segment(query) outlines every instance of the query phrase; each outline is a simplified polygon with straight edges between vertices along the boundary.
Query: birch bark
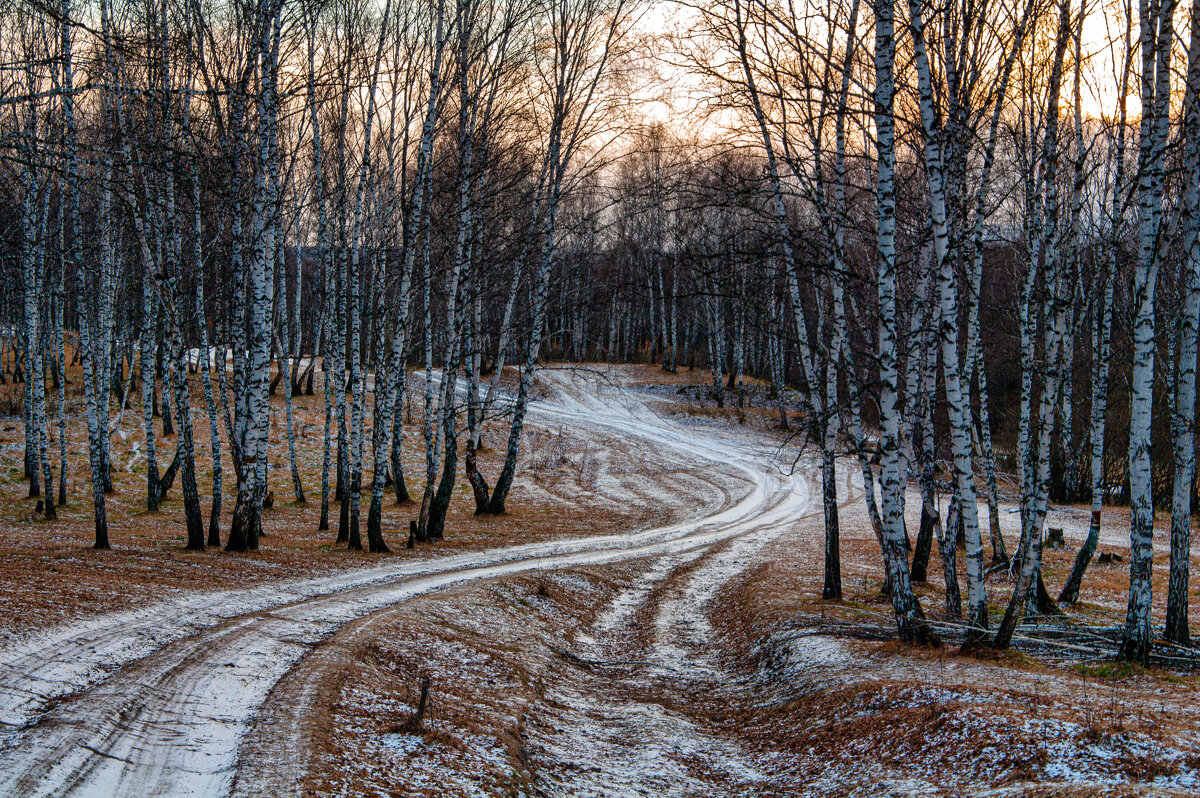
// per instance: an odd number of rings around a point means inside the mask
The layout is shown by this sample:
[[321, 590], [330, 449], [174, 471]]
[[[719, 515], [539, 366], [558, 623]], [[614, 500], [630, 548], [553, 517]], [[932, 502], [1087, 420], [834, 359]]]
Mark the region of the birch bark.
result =
[[1164, 639], [1180, 645], [1188, 645], [1190, 641], [1188, 622], [1191, 500], [1195, 474], [1195, 426], [1197, 338], [1200, 333], [1200, 191], [1200, 0], [1193, 0], [1184, 103], [1185, 170], [1188, 177], [1186, 191], [1182, 206], [1186, 281], [1186, 299], [1183, 314], [1179, 360], [1176, 378], [1176, 410], [1179, 433], [1175, 437], [1175, 475], [1171, 524], [1171, 551]]
[[1140, 128], [1138, 189], [1139, 205], [1139, 246], [1133, 288], [1134, 303], [1132, 388], [1130, 404], [1129, 466], [1131, 527], [1130, 586], [1126, 619], [1119, 658], [1148, 665], [1152, 644], [1151, 615], [1152, 587], [1153, 502], [1150, 467], [1150, 455], [1155, 359], [1155, 291], [1161, 259], [1160, 232], [1163, 208], [1164, 155], [1168, 139], [1171, 74], [1171, 57], [1174, 44], [1173, 22], [1176, 0], [1139, 0], [1140, 45], [1142, 64], [1140, 89], [1143, 113]]
[[[83, 258], [80, 184], [81, 180], [77, 128], [75, 118], [75, 94], [72, 37], [71, 0], [62, 0], [60, 7], [62, 108], [66, 149], [66, 184], [69, 200], [70, 235], [67, 260], [74, 264], [79, 286], [87, 286], [87, 274]], [[109, 549], [109, 543], [102, 469], [100, 436], [107, 433], [99, 425], [98, 402], [94, 380], [95, 366], [90, 314], [85, 292], [81, 291], [77, 309], [80, 338], [80, 358], [82, 366], [87, 417], [89, 462], [91, 475], [96, 549]]]
[[897, 405], [898, 381], [897, 355], [895, 217], [896, 208], [895, 167], [895, 126], [894, 109], [895, 81], [894, 0], [873, 0], [875, 15], [875, 40], [874, 61], [875, 73], [874, 106], [878, 162], [876, 185], [877, 220], [876, 275], [880, 318], [879, 331], [879, 395], [882, 505], [883, 549], [899, 637], [905, 641], [925, 644], [936, 640], [912, 591], [905, 544], [902, 496], [904, 485], [900, 469], [900, 435]]
[[955, 481], [966, 542], [968, 611], [968, 644], [979, 642], [988, 625], [986, 588], [984, 583], [983, 548], [978, 522], [978, 504], [975, 486], [971, 444], [971, 410], [969, 402], [964, 400], [959, 349], [959, 314], [957, 280], [953, 261], [949, 257], [950, 231], [947, 214], [945, 189], [946, 183], [942, 160], [941, 123], [936, 117], [924, 29], [924, 0], [909, 0], [910, 24], [913, 37], [924, 138], [925, 169], [928, 180], [934, 238], [934, 253], [937, 266], [940, 320], [939, 331], [947, 409], [950, 421]]
[[[1064, 278], [1059, 256], [1059, 208], [1057, 187], [1059, 151], [1058, 130], [1058, 107], [1065, 53], [1070, 39], [1071, 21], [1070, 0], [1061, 0], [1054, 62], [1050, 78], [1046, 123], [1041, 157], [1044, 179], [1045, 237], [1039, 250], [1045, 254], [1042, 262], [1047, 300], [1044, 352], [1045, 368], [1036, 429], [1036, 449], [1032, 441], [1026, 458], [1027, 481], [1023, 486], [1023, 497], [1026, 505], [1022, 520], [1022, 541], [1019, 571], [1013, 593], [993, 643], [995, 648], [1005, 648], [1010, 644], [1014, 631], [1028, 600], [1033, 601], [1036, 610], [1036, 594], [1030, 590], [1041, 578], [1042, 531], [1046, 515], [1050, 484], [1050, 460], [1060, 391], [1062, 360], [1060, 356], [1065, 320]], [[1031, 260], [1028, 270], [1035, 277], [1036, 261]], [[1026, 283], [1030, 294], [1033, 277], [1028, 277]], [[1025, 313], [1032, 315], [1032, 308], [1026, 307]]]
[[[45, 243], [45, 205], [38, 215], [37, 190], [34, 156], [37, 138], [37, 107], [32, 100], [27, 109], [21, 148], [25, 162], [21, 172], [22, 215], [20, 252], [23, 280], [23, 306], [25, 326], [25, 348], [27, 353], [26, 392], [28, 399], [27, 416], [30, 422], [26, 429], [27, 442], [34, 445], [35, 475], [40, 466], [44, 490], [43, 506], [45, 517], [51, 520], [56, 518], [52, 465], [49, 460], [45, 395], [45, 342], [43, 338], [40, 305], [43, 284]], [[36, 92], [32, 66], [26, 66], [28, 92], [32, 95]]]

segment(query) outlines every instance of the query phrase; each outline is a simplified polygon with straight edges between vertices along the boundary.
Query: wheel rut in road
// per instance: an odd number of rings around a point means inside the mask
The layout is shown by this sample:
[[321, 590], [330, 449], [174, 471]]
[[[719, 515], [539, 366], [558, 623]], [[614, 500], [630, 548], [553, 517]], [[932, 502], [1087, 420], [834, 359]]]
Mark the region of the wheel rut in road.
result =
[[784, 474], [732, 436], [717, 429], [687, 428], [656, 415], [637, 391], [619, 388], [591, 392], [577, 377], [558, 377], [560, 401], [540, 403], [536, 411], [542, 421], [586, 430], [618, 431], [665, 460], [732, 469], [745, 485], [697, 519], [619, 535], [532, 544], [423, 562], [398, 562], [347, 574], [203, 596], [205, 606], [193, 606], [187, 598], [135, 612], [101, 616], [0, 652], [0, 795], [144, 795], [219, 796], [228, 794], [237, 772], [239, 743], [274, 685], [312, 648], [355, 619], [392, 608], [413, 597], [471, 581], [493, 579], [532, 570], [606, 564], [635, 558], [676, 556], [778, 526], [808, 509], [809, 492], [802, 476]]

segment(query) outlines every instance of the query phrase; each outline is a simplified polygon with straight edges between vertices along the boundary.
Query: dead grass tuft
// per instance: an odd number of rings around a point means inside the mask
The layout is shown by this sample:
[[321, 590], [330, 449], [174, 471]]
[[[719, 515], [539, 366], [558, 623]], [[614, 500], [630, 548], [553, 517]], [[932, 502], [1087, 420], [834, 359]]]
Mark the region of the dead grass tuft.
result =
[[1164, 675], [1161, 671], [1154, 671], [1132, 662], [1118, 660], [1093, 663], [1081, 663], [1071, 666], [1071, 670], [1083, 676], [1101, 679], [1114, 680], [1120, 680], [1159, 675]]

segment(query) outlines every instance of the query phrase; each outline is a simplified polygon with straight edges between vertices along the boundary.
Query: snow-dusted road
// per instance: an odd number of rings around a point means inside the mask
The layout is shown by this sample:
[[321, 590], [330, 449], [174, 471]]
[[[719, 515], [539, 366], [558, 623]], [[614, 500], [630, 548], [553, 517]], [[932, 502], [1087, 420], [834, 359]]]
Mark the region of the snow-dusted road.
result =
[[[717, 645], [708, 612], [719, 591], [736, 580], [768, 542], [794, 528], [792, 523], [766, 523], [721, 546], [663, 556], [632, 585], [619, 592], [592, 630], [579, 636], [574, 653], [592, 662], [636, 661], [638, 665], [577, 672], [577, 679], [548, 685], [538, 711], [529, 713], [527, 744], [544, 793], [579, 798], [633, 798], [650, 794], [662, 798], [743, 798], [778, 792], [779, 780], [772, 763], [755, 756], [733, 735], [717, 733], [688, 714], [690, 709], [703, 716], [705, 702], [730, 707], [747, 698], [715, 656]], [[637, 643], [639, 622], [649, 628], [645, 643]]]
[[193, 594], [138, 611], [114, 614], [56, 629], [0, 652], [0, 795], [215, 796], [228, 794], [238, 769], [237, 748], [272, 687], [315, 645], [352, 620], [447, 586], [539, 569], [606, 563], [649, 556], [674, 556], [781, 526], [806, 511], [811, 497], [804, 477], [780, 473], [763, 453], [713, 429], [683, 427], [657, 416], [636, 393], [576, 377], [556, 375], [557, 398], [537, 405], [535, 410], [541, 421], [633, 437], [663, 459], [700, 466], [709, 461], [737, 470], [745, 481], [745, 492], [692, 521], [618, 535], [534, 544], [418, 562], [396, 558], [379, 567], [327, 577], [218, 593]]

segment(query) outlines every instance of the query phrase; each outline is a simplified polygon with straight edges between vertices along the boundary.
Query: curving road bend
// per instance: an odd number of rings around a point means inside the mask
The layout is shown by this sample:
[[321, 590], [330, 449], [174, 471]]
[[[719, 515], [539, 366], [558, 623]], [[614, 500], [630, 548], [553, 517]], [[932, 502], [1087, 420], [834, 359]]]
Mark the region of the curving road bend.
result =
[[711, 463], [734, 469], [745, 482], [744, 492], [693, 520], [626, 534], [524, 545], [421, 562], [400, 561], [351, 573], [240, 590], [191, 595], [134, 612], [116, 613], [54, 630], [0, 651], [0, 795], [219, 796], [227, 795], [237, 773], [239, 745], [271, 689], [310, 649], [352, 620], [387, 609], [413, 597], [469, 581], [495, 578], [530, 570], [604, 564], [636, 558], [677, 556], [725, 541], [778, 529], [810, 508], [810, 489], [802, 475], [781, 473], [764, 454], [714, 429], [688, 428], [657, 415], [637, 393], [573, 376], [549, 373], [557, 388], [555, 400], [539, 402], [533, 409], [541, 422], [635, 437], [664, 459], [692, 464]]

